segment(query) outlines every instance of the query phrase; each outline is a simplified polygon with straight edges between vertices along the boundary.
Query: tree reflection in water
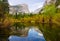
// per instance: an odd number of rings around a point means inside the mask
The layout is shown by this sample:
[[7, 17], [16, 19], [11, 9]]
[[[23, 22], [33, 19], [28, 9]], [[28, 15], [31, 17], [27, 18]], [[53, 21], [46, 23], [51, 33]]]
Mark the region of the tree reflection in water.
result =
[[28, 35], [25, 37], [21, 37], [14, 35], [10, 36], [9, 39], [11, 41], [23, 41], [21, 40], [26, 41], [45, 41], [45, 40], [42, 33], [40, 33], [42, 32], [38, 30], [38, 28], [31, 27], [28, 32]]

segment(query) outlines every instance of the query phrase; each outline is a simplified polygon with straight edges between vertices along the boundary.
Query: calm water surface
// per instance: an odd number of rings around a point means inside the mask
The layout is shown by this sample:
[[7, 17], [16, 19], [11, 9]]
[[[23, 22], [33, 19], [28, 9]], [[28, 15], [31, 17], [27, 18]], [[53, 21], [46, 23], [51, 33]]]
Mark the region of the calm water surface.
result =
[[9, 37], [9, 40], [12, 41], [45, 41], [45, 40], [42, 33], [37, 32], [34, 28], [31, 28], [28, 33], [28, 36], [27, 37], [23, 37], [15, 36], [13, 35]]

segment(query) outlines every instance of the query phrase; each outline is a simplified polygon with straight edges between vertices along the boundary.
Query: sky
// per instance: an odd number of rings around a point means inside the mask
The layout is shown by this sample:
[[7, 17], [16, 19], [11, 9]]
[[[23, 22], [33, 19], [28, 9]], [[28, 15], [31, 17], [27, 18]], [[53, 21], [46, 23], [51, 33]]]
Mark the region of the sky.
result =
[[24, 4], [27, 4], [30, 12], [32, 12], [41, 7], [42, 7], [45, 2], [45, 0], [8, 0], [9, 4], [12, 5]]

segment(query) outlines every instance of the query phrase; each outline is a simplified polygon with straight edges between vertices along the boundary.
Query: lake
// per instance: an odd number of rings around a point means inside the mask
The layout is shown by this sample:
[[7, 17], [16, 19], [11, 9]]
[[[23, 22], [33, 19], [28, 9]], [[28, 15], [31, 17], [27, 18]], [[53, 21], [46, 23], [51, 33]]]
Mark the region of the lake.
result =
[[43, 34], [38, 32], [33, 28], [31, 28], [30, 30], [29, 28], [28, 35], [27, 37], [23, 37], [11, 35], [9, 38], [9, 41], [45, 41]]

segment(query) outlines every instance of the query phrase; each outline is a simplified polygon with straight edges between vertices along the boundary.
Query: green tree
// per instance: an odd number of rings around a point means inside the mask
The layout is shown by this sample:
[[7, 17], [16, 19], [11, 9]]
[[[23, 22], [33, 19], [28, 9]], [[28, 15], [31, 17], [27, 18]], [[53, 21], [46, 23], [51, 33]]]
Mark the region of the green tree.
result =
[[[56, 0], [56, 3], [55, 3], [57, 10], [56, 8], [56, 12], [59, 13], [60, 13], [60, 7], [57, 6], [60, 6], [60, 0]], [[57, 8], [57, 7], [58, 7], [59, 8]]]
[[[9, 7], [8, 9], [8, 4], [7, 0], [0, 0], [0, 40], [3, 41], [7, 41], [7, 37], [9, 36], [8, 33], [9, 35], [9, 31], [7, 31], [9, 27], [7, 27], [5, 28], [3, 23], [6, 17], [5, 14], [8, 13], [9, 9], [8, 11]], [[6, 34], [6, 32], [7, 32], [7, 33]]]
[[56, 4], [55, 2], [56, 6], [60, 5], [60, 0], [56, 0]]

